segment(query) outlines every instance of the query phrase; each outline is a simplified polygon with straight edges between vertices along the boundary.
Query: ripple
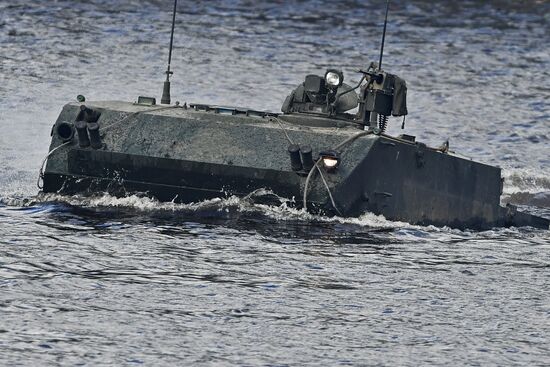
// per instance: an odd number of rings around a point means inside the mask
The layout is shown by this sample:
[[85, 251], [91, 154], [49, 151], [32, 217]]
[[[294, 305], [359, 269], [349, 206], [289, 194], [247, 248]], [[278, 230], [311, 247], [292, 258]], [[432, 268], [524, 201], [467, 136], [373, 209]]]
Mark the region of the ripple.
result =
[[[0, 137], [0, 338], [2, 365], [274, 365], [417, 365], [545, 365], [550, 351], [547, 344], [548, 286], [550, 239], [548, 232], [529, 228], [506, 228], [480, 232], [407, 225], [368, 214], [357, 218], [319, 217], [283, 205], [265, 206], [235, 197], [185, 205], [164, 203], [141, 197], [35, 195], [38, 165], [48, 148], [50, 131], [62, 105], [82, 93], [89, 99], [135, 100], [136, 95], [155, 95], [161, 88], [172, 10], [165, 1], [59, 1], [49, 4], [17, 0], [0, 3], [0, 120], [4, 129]], [[449, 138], [452, 149], [479, 161], [504, 167], [504, 199], [532, 213], [550, 216], [548, 140], [550, 45], [550, 3], [541, 1], [477, 1], [445, 2], [392, 0], [385, 56], [386, 67], [407, 79], [410, 94], [407, 132], [434, 146]], [[357, 80], [354, 70], [377, 58], [384, 10], [383, 1], [310, 2], [222, 1], [180, 4], [173, 62], [173, 98], [277, 111], [287, 94], [307, 73], [322, 73], [327, 67], [342, 66], [348, 80]], [[398, 122], [390, 122], [390, 134], [401, 134]]]

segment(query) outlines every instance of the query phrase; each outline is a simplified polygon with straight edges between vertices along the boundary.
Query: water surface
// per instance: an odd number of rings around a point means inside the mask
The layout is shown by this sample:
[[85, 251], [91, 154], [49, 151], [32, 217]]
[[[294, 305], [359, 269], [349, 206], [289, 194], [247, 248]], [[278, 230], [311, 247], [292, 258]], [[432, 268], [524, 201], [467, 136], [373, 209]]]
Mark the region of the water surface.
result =
[[[369, 214], [353, 219], [315, 217], [284, 207], [265, 207], [232, 197], [189, 205], [162, 204], [139, 197], [116, 199], [99, 193], [93, 198], [37, 195], [36, 181], [39, 164], [48, 150], [51, 127], [63, 105], [82, 93], [90, 100], [116, 99], [134, 101], [139, 94], [160, 97], [167, 53], [172, 6], [169, 1], [0, 1], [0, 322], [0, 365], [248, 365], [291, 366], [314, 365], [548, 365], [550, 361], [550, 233], [525, 227], [477, 232], [394, 223]], [[548, 2], [468, 1], [458, 2], [392, 1], [384, 67], [408, 80], [410, 113], [405, 131], [434, 146], [450, 138], [451, 149], [475, 160], [502, 167], [505, 180], [503, 201], [521, 205], [523, 210], [550, 217], [550, 8]], [[349, 82], [359, 80], [355, 70], [378, 58], [383, 1], [223, 1], [199, 3], [180, 1], [173, 61], [172, 98], [181, 101], [243, 106], [278, 111], [286, 94], [309, 73], [323, 73], [327, 67], [342, 67]], [[400, 122], [391, 120], [389, 133], [400, 134]]]

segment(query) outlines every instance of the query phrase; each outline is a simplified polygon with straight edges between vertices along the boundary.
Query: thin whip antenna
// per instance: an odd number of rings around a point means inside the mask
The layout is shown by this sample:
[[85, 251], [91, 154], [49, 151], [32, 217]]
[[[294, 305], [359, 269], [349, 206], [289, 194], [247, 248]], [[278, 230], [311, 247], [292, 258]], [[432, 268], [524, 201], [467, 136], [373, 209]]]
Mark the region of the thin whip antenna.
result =
[[382, 68], [382, 64], [384, 48], [386, 31], [387, 25], [389, 8], [390, 0], [387, 0], [385, 18], [384, 27], [383, 31], [382, 40], [381, 46], [379, 63], [378, 68], [380, 71]]
[[177, 0], [174, 0], [174, 4], [173, 13], [171, 33], [169, 50], [168, 63], [166, 72], [166, 79], [163, 86], [163, 93], [161, 99], [161, 104], [171, 104], [170, 89], [170, 75], [174, 74], [170, 69], [172, 53], [173, 45], [174, 30], [175, 26], [175, 21], [177, 6]]

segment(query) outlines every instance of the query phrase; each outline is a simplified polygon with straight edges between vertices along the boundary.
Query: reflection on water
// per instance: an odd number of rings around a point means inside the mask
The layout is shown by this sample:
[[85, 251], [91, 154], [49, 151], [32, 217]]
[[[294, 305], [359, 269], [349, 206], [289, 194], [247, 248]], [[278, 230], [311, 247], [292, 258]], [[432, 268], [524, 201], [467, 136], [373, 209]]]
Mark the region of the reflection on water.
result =
[[[227, 198], [184, 206], [139, 198], [35, 196], [37, 169], [49, 145], [49, 131], [63, 104], [83, 93], [88, 99], [135, 100], [137, 95], [160, 96], [168, 44], [171, 6], [169, 1], [16, 2], [0, 1], [0, 318], [0, 365], [80, 364], [215, 365], [545, 365], [548, 358], [548, 325], [550, 242], [548, 231], [516, 228], [477, 232], [394, 223], [367, 213], [359, 218], [324, 218], [288, 208], [257, 205], [241, 199]], [[410, 94], [407, 132], [435, 146], [450, 137], [451, 149], [477, 160], [502, 166], [506, 180], [504, 200], [523, 205], [525, 210], [549, 217], [550, 129], [550, 3], [541, 1], [484, 1], [440, 2], [392, 1], [385, 59], [386, 68], [408, 80]], [[174, 100], [241, 106], [277, 111], [288, 92], [308, 73], [321, 73], [329, 66], [343, 67], [348, 82], [359, 79], [354, 70], [377, 58], [384, 1], [327, 1], [223, 1], [198, 3], [180, 1], [174, 54], [172, 92]], [[390, 133], [400, 133], [398, 122], [391, 123]]]

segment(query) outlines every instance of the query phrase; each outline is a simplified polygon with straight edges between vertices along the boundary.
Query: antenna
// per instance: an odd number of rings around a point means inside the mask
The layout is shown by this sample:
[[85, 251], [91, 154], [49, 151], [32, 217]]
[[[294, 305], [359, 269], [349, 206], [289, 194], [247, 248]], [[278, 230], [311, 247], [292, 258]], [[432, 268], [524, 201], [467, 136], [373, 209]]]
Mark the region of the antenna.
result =
[[174, 0], [174, 4], [173, 13], [171, 33], [169, 50], [168, 63], [166, 72], [166, 79], [163, 86], [163, 91], [161, 99], [161, 104], [171, 104], [170, 89], [170, 75], [174, 74], [170, 69], [171, 59], [172, 55], [173, 41], [175, 23], [175, 19], [177, 6], [177, 0]]
[[382, 68], [382, 63], [384, 48], [385, 38], [387, 25], [388, 15], [389, 10], [390, 0], [387, 0], [385, 16], [384, 28], [383, 30], [382, 41], [381, 46], [379, 63], [378, 68], [380, 71]]

